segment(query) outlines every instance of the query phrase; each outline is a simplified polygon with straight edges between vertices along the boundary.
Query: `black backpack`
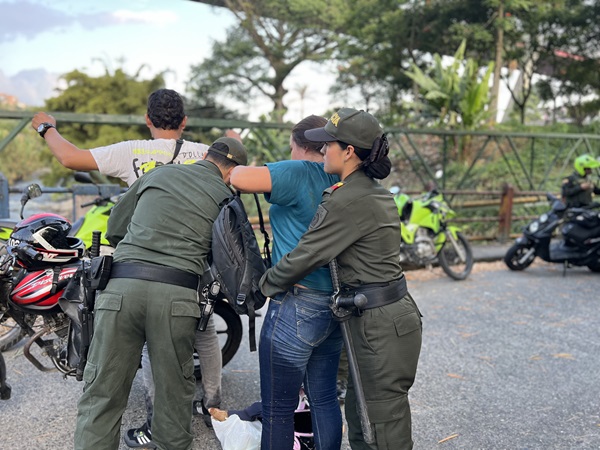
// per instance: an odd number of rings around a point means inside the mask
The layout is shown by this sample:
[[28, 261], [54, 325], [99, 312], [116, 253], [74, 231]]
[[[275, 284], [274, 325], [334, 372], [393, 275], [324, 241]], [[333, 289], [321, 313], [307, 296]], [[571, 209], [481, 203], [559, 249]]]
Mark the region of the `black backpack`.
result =
[[261, 231], [264, 236], [264, 258], [260, 251], [257, 240], [238, 192], [222, 202], [222, 208], [213, 226], [210, 271], [213, 279], [219, 282], [221, 292], [228, 300], [233, 309], [240, 315], [248, 315], [249, 321], [250, 351], [256, 351], [255, 324], [255, 311], [261, 308], [266, 302], [266, 298], [260, 291], [258, 284], [260, 279], [271, 264], [271, 259], [269, 249], [269, 237], [265, 229], [261, 210], [257, 194], [253, 194], [257, 205]]

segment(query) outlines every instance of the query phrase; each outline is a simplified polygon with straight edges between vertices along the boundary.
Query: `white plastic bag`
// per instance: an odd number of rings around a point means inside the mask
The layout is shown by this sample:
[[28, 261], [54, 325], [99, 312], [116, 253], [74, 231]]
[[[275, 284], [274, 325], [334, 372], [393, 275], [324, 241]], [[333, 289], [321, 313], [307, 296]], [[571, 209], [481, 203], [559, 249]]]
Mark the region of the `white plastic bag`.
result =
[[260, 421], [242, 421], [237, 414], [233, 414], [224, 421], [219, 421], [212, 419], [213, 428], [215, 433], [221, 444], [223, 450], [259, 450], [260, 448], [262, 425]]

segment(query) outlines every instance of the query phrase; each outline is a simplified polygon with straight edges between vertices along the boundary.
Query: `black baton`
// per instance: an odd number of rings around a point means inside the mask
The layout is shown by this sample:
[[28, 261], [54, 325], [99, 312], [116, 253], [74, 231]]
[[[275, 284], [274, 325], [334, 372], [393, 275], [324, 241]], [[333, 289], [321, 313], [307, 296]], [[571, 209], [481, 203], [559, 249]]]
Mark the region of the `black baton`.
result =
[[341, 287], [340, 285], [336, 259], [334, 259], [329, 264], [334, 292], [331, 298], [331, 302], [330, 307], [335, 317], [340, 323], [341, 331], [347, 354], [349, 370], [354, 382], [357, 412], [359, 416], [364, 441], [368, 444], [375, 444], [375, 436], [370, 422], [360, 374], [356, 358], [351, 334], [349, 329], [348, 320], [352, 315], [354, 307], [360, 307], [366, 305], [366, 296], [359, 294], [353, 298], [352, 302], [340, 302]]

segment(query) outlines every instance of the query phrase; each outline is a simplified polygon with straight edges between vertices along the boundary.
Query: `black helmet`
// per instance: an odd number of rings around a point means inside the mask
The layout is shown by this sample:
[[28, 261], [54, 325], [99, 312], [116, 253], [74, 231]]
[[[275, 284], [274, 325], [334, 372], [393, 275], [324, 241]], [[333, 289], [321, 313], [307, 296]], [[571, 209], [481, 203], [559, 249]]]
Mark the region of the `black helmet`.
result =
[[26, 267], [31, 269], [47, 266], [51, 264], [64, 264], [82, 256], [86, 246], [80, 239], [68, 236], [72, 224], [65, 218], [57, 214], [41, 213], [32, 216], [17, 223], [10, 237], [9, 245], [15, 247], [22, 242], [29, 244], [34, 250], [42, 255], [42, 259], [38, 261], [28, 258], [22, 261]]

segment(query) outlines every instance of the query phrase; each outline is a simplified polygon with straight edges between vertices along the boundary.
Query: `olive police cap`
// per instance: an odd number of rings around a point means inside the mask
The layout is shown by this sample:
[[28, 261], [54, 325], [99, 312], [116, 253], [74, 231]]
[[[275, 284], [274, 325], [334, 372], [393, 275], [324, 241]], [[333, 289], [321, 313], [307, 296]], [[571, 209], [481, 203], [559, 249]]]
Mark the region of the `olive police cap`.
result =
[[376, 119], [370, 114], [362, 110], [358, 110], [351, 108], [342, 108], [333, 114], [324, 127], [305, 131], [305, 136], [309, 141], [322, 142], [340, 141], [364, 149], [371, 149], [376, 138], [383, 134], [383, 130]]
[[236, 139], [228, 137], [221, 137], [214, 142], [209, 148], [208, 150], [219, 154], [226, 157], [240, 165], [247, 165], [247, 150], [243, 144]]

